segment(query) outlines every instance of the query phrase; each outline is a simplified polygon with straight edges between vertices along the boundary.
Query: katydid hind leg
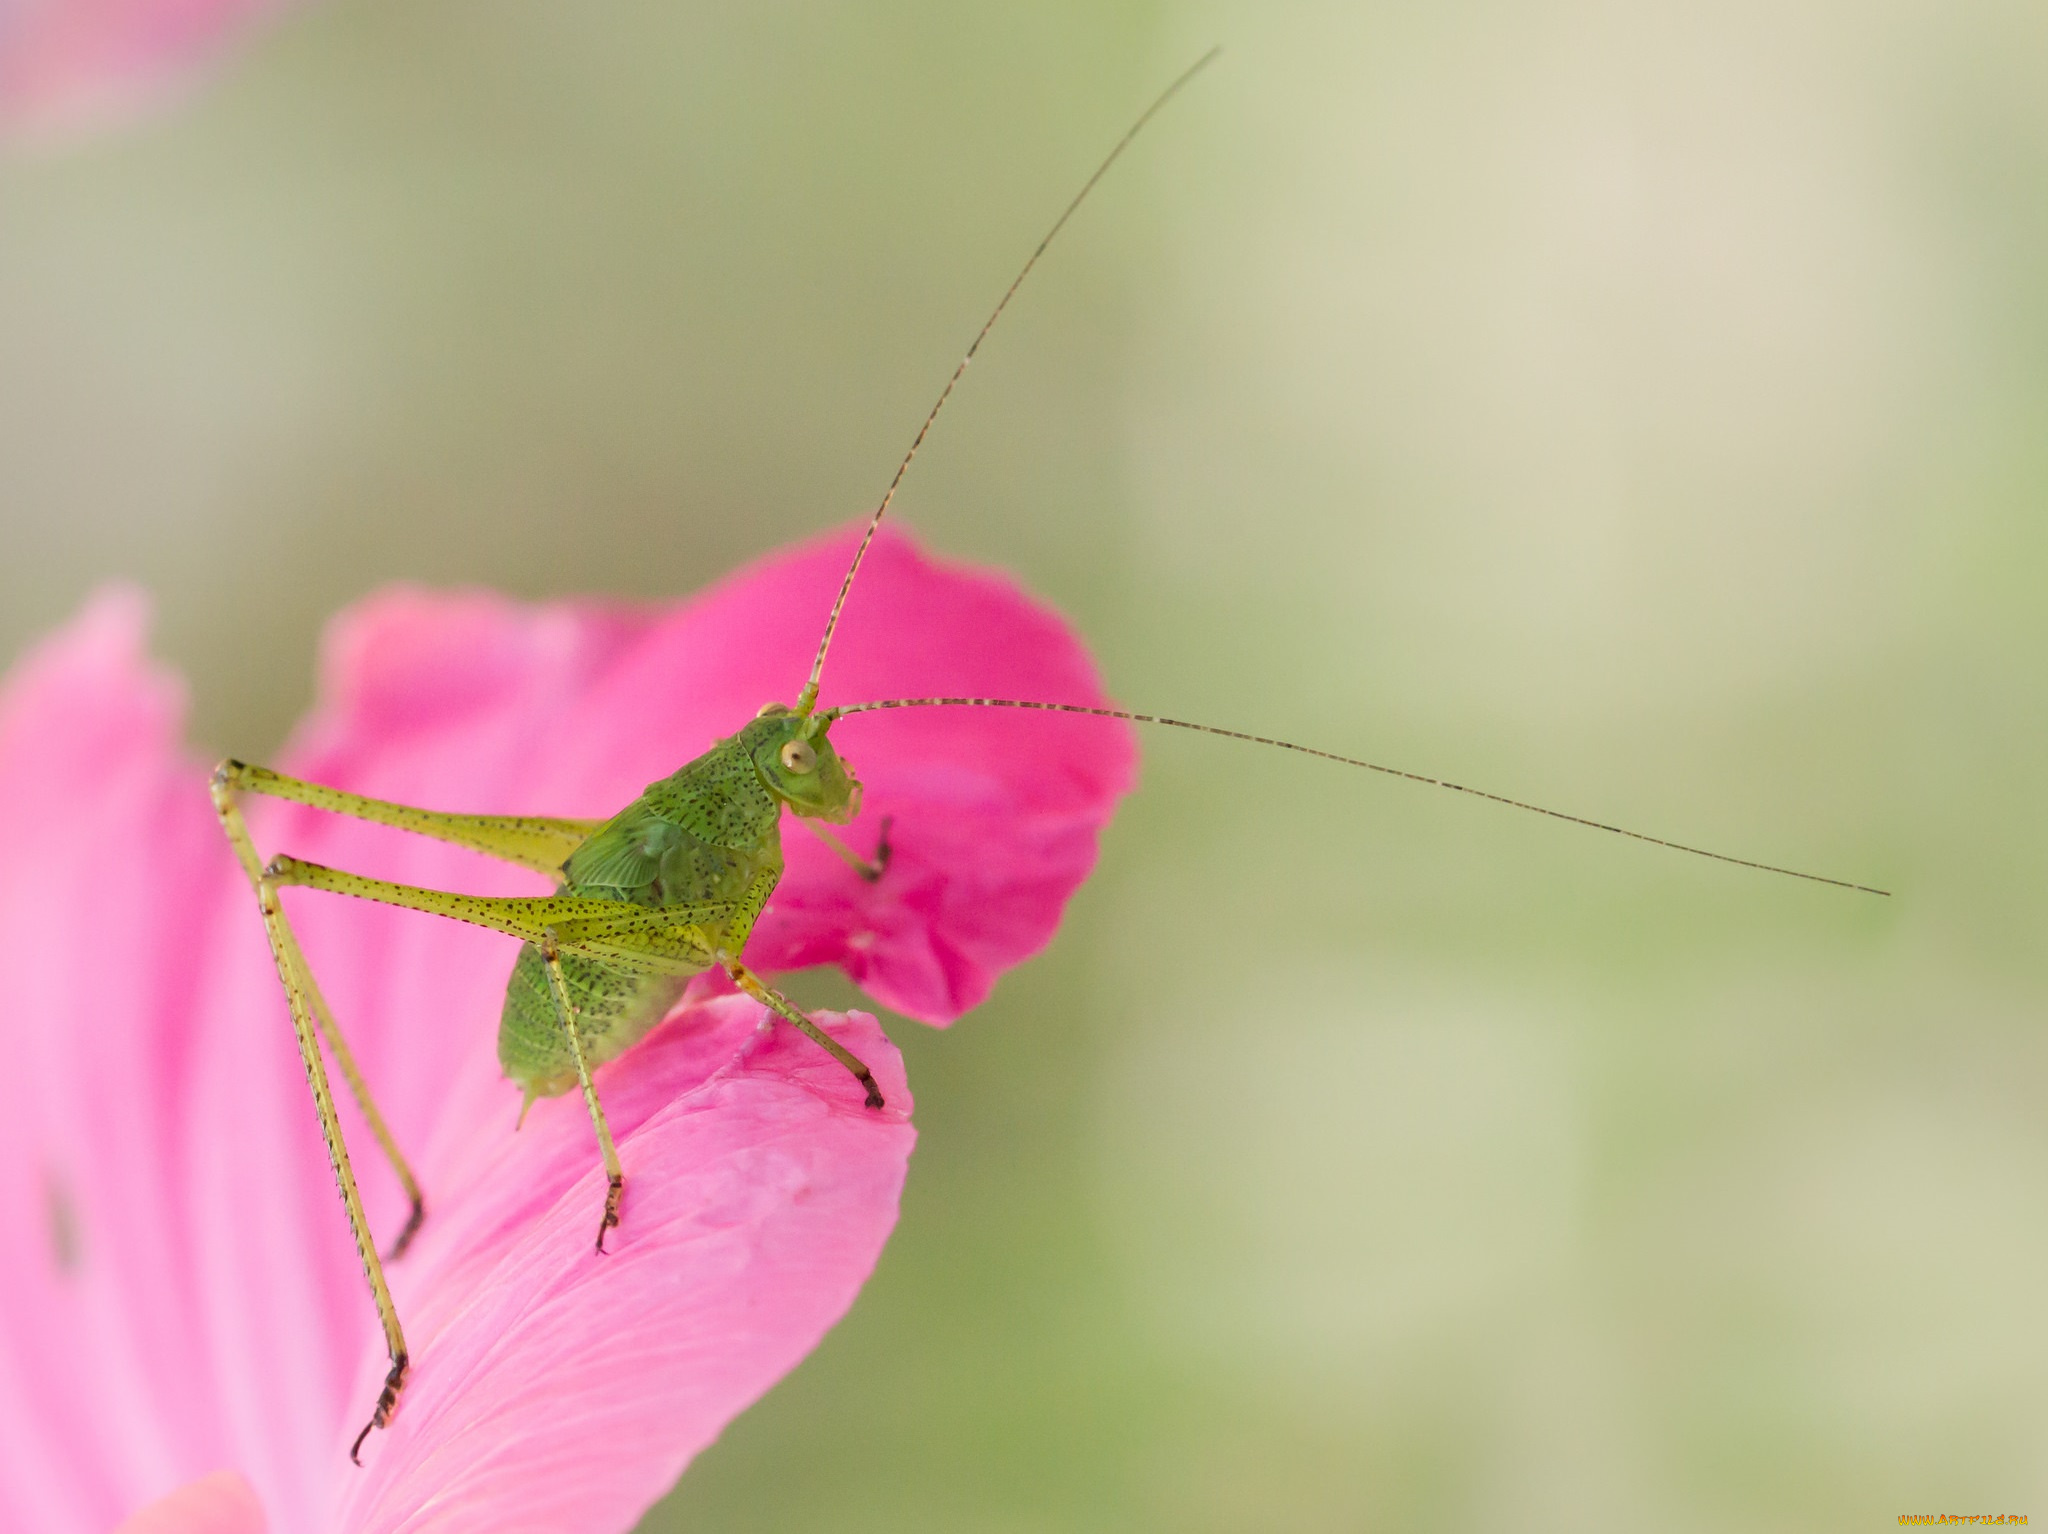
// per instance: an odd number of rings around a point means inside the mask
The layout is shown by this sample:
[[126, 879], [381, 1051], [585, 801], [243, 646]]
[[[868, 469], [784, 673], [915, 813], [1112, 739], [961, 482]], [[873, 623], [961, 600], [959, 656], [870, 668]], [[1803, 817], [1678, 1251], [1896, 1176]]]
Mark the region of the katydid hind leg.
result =
[[329, 1050], [367, 1124], [397, 1176], [408, 1201], [408, 1214], [403, 1226], [383, 1252], [384, 1262], [395, 1263], [404, 1256], [424, 1222], [425, 1204], [422, 1188], [378, 1107], [308, 963], [296, 943], [295, 934], [290, 934], [296, 961], [321, 1039]]
[[[396, 1262], [405, 1254], [424, 1221], [425, 1203], [421, 1185], [383, 1115], [288, 922], [281, 922], [279, 933], [292, 952], [294, 969], [300, 975], [317, 1031], [372, 1134], [390, 1164], [408, 1200], [407, 1220], [383, 1254], [385, 1262]], [[270, 784], [298, 785], [297, 781], [229, 759], [217, 765], [212, 779], [215, 803], [237, 804], [241, 792], [273, 793]], [[236, 807], [233, 826], [227, 830], [246, 875], [254, 882], [262, 873], [259, 857]], [[348, 811], [337, 806], [322, 805], [345, 815]]]
[[649, 908], [625, 902], [564, 894], [541, 897], [497, 897], [475, 896], [375, 879], [279, 854], [266, 866], [265, 875], [279, 885], [318, 889], [481, 926], [540, 946], [552, 937], [560, 953], [590, 958], [634, 974], [693, 975], [710, 967], [713, 959], [697, 913], [712, 922], [729, 912], [729, 902], [697, 908], [685, 903]]
[[283, 908], [276, 885], [266, 876], [236, 801], [233, 787], [216, 777], [212, 790], [217, 816], [257, 899], [331, 1165], [363, 1270], [371, 1290], [390, 1363], [371, 1416], [351, 1445], [350, 1458], [360, 1465], [360, 1449], [371, 1430], [389, 1425], [409, 1373], [409, 1353], [379, 1255], [364, 1212], [320, 1047], [320, 1026], [313, 997], [318, 993]]
[[237, 793], [253, 793], [296, 803], [363, 822], [388, 826], [406, 833], [459, 846], [551, 877], [602, 822], [544, 817], [464, 814], [437, 811], [353, 794], [230, 758], [216, 765], [214, 782]]

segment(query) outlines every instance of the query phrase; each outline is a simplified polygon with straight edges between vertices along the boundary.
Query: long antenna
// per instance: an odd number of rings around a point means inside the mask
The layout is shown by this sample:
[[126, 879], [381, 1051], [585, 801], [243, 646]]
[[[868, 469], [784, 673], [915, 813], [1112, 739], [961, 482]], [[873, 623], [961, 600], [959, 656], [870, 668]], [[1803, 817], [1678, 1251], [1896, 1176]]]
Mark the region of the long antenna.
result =
[[837, 707], [823, 715], [829, 723], [841, 716], [877, 710], [922, 707], [990, 707], [1067, 713], [1174, 727], [1262, 745], [1276, 747], [1463, 794], [1662, 847], [1742, 867], [1888, 898], [1891, 891], [1708, 850], [1519, 800], [1477, 788], [1288, 741], [1183, 720], [1129, 711], [1075, 704], [976, 697], [929, 697], [873, 701]]
[[1168, 86], [1125, 132], [1039, 242], [975, 336], [915, 436], [865, 530], [834, 601], [808, 679], [800, 693], [794, 711], [807, 716], [815, 706], [826, 656], [846, 601], [869, 546], [922, 444], [980, 347], [1026, 278], [1080, 205], [1148, 122], [1186, 85], [1221, 53], [1220, 46], [1207, 52]]

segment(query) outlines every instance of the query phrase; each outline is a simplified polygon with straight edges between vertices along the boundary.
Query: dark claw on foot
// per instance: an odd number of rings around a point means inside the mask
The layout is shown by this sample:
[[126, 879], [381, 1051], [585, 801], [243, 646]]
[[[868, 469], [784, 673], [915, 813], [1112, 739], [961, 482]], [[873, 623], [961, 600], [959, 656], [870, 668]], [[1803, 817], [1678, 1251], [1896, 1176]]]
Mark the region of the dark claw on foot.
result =
[[409, 1356], [401, 1352], [388, 1373], [372, 1415], [351, 1445], [350, 1458], [355, 1465], [361, 1467], [360, 1450], [372, 1430], [388, 1425], [395, 1408], [409, 1370]]
[[404, 1256], [423, 1222], [424, 1214], [423, 1200], [414, 1199], [406, 1224], [382, 1258], [387, 1263], [394, 1263]]
[[619, 1205], [623, 1190], [623, 1179], [614, 1179], [609, 1182], [604, 1213], [600, 1225], [595, 1244], [595, 1250], [598, 1255], [609, 1255], [605, 1246], [606, 1233], [620, 1224]]
[[861, 878], [871, 883], [878, 882], [888, 868], [892, 854], [892, 846], [889, 840], [889, 833], [894, 817], [885, 815], [880, 821], [876, 851], [868, 865], [859, 870]]

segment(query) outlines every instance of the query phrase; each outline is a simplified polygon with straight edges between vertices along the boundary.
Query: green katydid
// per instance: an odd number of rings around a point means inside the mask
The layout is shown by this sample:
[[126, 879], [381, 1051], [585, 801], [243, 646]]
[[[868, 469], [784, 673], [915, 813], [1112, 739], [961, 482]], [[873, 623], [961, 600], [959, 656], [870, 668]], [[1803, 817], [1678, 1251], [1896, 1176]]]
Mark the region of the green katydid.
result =
[[[847, 713], [916, 707], [985, 707], [1066, 712], [1194, 730], [1310, 754], [1711, 858], [1875, 894], [1886, 892], [1693, 847], [1426, 776], [1263, 736], [1147, 714], [1057, 701], [958, 696], [884, 699], [821, 710], [816, 706], [828, 651], [864, 557], [918, 451], [980, 346], [1053, 239], [1146, 123], [1215, 56], [1213, 50], [1168, 87], [1123, 135], [1053, 224], [992, 310], [921, 425], [867, 525], [828, 614], [810, 672], [792, 703], [770, 702], [734, 733], [605, 821], [442, 813], [359, 796], [231, 760], [219, 764], [211, 784], [217, 815], [257, 899], [353, 1237], [370, 1286], [391, 1362], [372, 1413], [350, 1448], [355, 1459], [372, 1429], [388, 1424], [405, 1386], [411, 1359], [382, 1265], [401, 1256], [424, 1219], [424, 1195], [372, 1097], [285, 915], [278, 891], [293, 886], [344, 894], [481, 926], [522, 939], [500, 1017], [499, 1054], [505, 1073], [532, 1100], [581, 1089], [608, 1180], [594, 1251], [619, 1224], [624, 1174], [591, 1073], [637, 1044], [674, 1005], [690, 977], [714, 969], [833, 1055], [862, 1085], [869, 1108], [882, 1107], [883, 1096], [865, 1065], [744, 963], [745, 944], [784, 868], [779, 826], [784, 808], [809, 823], [866, 879], [886, 878], [889, 828], [885, 818], [874, 859], [864, 861], [827, 829], [859, 814], [862, 788], [829, 739], [830, 726]], [[391, 883], [280, 856], [263, 862], [238, 804], [244, 793], [274, 797], [460, 846], [556, 879], [557, 893], [534, 898], [480, 897]], [[410, 1216], [382, 1259], [368, 1228], [323, 1058], [323, 1042], [410, 1200]]]

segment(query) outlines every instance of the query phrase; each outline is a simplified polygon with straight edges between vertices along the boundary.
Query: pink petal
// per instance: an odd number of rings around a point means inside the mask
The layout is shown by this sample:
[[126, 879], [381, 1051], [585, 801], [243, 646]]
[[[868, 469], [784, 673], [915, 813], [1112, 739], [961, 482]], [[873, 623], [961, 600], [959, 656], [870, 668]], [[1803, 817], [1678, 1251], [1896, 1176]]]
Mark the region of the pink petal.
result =
[[[913, 1135], [900, 1059], [870, 1017], [824, 1018], [829, 1028], [874, 1067], [892, 1106], [877, 1114], [837, 1063], [789, 1028], [762, 1029], [760, 1008], [730, 996], [691, 1008], [598, 1080], [629, 1177], [622, 1225], [602, 1258], [591, 1250], [604, 1188], [584, 1107], [574, 1095], [539, 1104], [516, 1137], [500, 1126], [492, 1155], [472, 1161], [477, 1182], [451, 1186], [447, 1215], [428, 1230], [398, 1289], [420, 1362], [396, 1423], [365, 1445], [366, 1471], [341, 1476], [339, 1528], [505, 1531], [627, 1528], [734, 1415], [801, 1359], [850, 1304], [893, 1224]], [[372, 1398], [383, 1361], [369, 1359], [352, 1395], [358, 1407]]]
[[185, 1485], [122, 1523], [115, 1534], [266, 1534], [267, 1524], [261, 1507], [248, 1483], [233, 1471], [218, 1471]]
[[177, 744], [181, 689], [141, 658], [144, 603], [131, 591], [110, 591], [21, 663], [0, 692], [0, 921], [14, 955], [0, 1033], [0, 1228], [14, 1233], [0, 1252], [0, 1528], [105, 1530], [134, 1507], [205, 1468], [233, 1462], [212, 1397], [213, 1371], [199, 1326], [184, 1182], [189, 1156], [193, 954], [216, 910], [202, 897], [219, 865], [218, 831]]
[[[826, 1019], [872, 1065], [892, 1100], [889, 1112], [872, 1114], [843, 1068], [787, 1028], [759, 1034], [760, 1008], [734, 997], [692, 1007], [597, 1078], [629, 1178], [623, 1221], [605, 1258], [591, 1251], [604, 1185], [589, 1121], [576, 1095], [540, 1102], [515, 1134], [519, 1094], [498, 1076], [492, 1034], [513, 945], [488, 933], [348, 901], [303, 900], [307, 948], [383, 1106], [427, 1186], [430, 1216], [413, 1250], [390, 1274], [416, 1365], [398, 1420], [364, 1445], [365, 1470], [350, 1467], [345, 1452], [375, 1397], [385, 1362], [266, 958], [249, 953], [210, 990], [199, 1112], [236, 1128], [211, 1142], [193, 1211], [205, 1241], [208, 1313], [238, 1457], [282, 1529], [627, 1527], [720, 1428], [802, 1357], [852, 1300], [892, 1228], [912, 1137], [900, 1060], [870, 1018]], [[350, 1112], [350, 1143], [378, 1230], [388, 1237], [400, 1215], [392, 1180]]]
[[[367, 602], [338, 621], [330, 637], [324, 703], [294, 764], [309, 775], [390, 797], [443, 807], [604, 817], [750, 718], [764, 702], [795, 699], [853, 544], [845, 531], [754, 564], [688, 604], [656, 614], [567, 604], [527, 610], [490, 596], [438, 597], [403, 591]], [[833, 737], [866, 784], [863, 814], [846, 835], [865, 852], [889, 815], [896, 858], [880, 883], [864, 883], [811, 834], [786, 821], [787, 874], [747, 951], [767, 971], [837, 963], [882, 1004], [941, 1025], [984, 999], [998, 974], [1049, 942], [1065, 901], [1093, 867], [1098, 835], [1136, 775], [1129, 727], [1112, 721], [988, 710], [931, 709], [858, 716], [837, 724]], [[955, 692], [1104, 705], [1100, 680], [1071, 629], [1003, 576], [927, 559], [907, 536], [885, 530], [870, 552], [826, 669], [825, 703]], [[393, 848], [392, 855], [421, 870], [434, 858]]]
[[[0, 696], [0, 916], [35, 955], [1, 1021], [19, 1068], [0, 1079], [0, 1228], [47, 1232], [60, 1202], [81, 1233], [83, 1260], [66, 1267], [55, 1238], [0, 1249], [0, 1527], [97, 1530], [207, 1469], [234, 1465], [284, 1534], [335, 1528], [624, 1528], [731, 1416], [792, 1366], [852, 1300], [890, 1229], [912, 1139], [899, 1060], [870, 1018], [828, 1020], [878, 1072], [892, 1107], [875, 1115], [836, 1063], [738, 998], [701, 999], [599, 1079], [629, 1170], [625, 1225], [606, 1259], [588, 1251], [602, 1192], [589, 1126], [574, 1096], [540, 1104], [515, 1136], [516, 1093], [498, 1077], [492, 1036], [515, 944], [477, 929], [298, 891], [286, 897], [314, 966], [430, 1199], [422, 1240], [392, 1275], [416, 1368], [400, 1417], [349, 1468], [343, 1451], [375, 1395], [382, 1353], [251, 897], [210, 821], [200, 772], [177, 754], [177, 690], [141, 662], [139, 604], [107, 599], [25, 665]], [[288, 766], [360, 791], [457, 808], [602, 815], [800, 682], [849, 542], [844, 536], [768, 561], [682, 609], [634, 614], [399, 593], [367, 605], [333, 631], [324, 705]], [[836, 734], [867, 780], [869, 815], [896, 814], [898, 861], [871, 887], [792, 829], [789, 878], [749, 952], [763, 965], [836, 960], [889, 1000], [944, 1019], [985, 992], [998, 968], [1045, 942], [1133, 768], [1127, 731], [1101, 722], [937, 711], [844, 721]], [[827, 699], [958, 689], [1096, 702], [1093, 671], [1065, 628], [999, 578], [944, 568], [888, 536], [878, 544], [829, 670]], [[251, 808], [261, 846], [433, 886], [523, 893], [545, 881], [430, 842], [270, 803]], [[400, 1198], [351, 1105], [341, 1110], [375, 1229], [395, 1230]]]
[[123, 115], [148, 102], [204, 60], [209, 59], [254, 18], [277, 9], [277, 0], [16, 0], [0, 9], [0, 129], [49, 128]]
[[[285, 765], [321, 781], [428, 806], [593, 816], [607, 814], [803, 680], [815, 638], [784, 639], [775, 655], [745, 643], [763, 614], [826, 609], [850, 546], [844, 537], [768, 561], [676, 611], [640, 614], [568, 605], [526, 610], [484, 593], [450, 598], [398, 591], [339, 621], [329, 639], [324, 702]], [[1095, 831], [1131, 774], [1128, 735], [1116, 724], [968, 714], [891, 751], [885, 729], [859, 751], [870, 798], [898, 814], [898, 861], [880, 886], [869, 887], [797, 829], [788, 831], [790, 904], [828, 957], [836, 920], [839, 952], [885, 977], [942, 956], [922, 1009], [939, 1016], [985, 991], [999, 965], [1044, 943], [1065, 897], [1093, 864]], [[250, 1473], [273, 1510], [310, 1506], [375, 1389], [376, 1344], [254, 920], [225, 934], [204, 1016], [219, 1033], [209, 1112], [235, 1117], [292, 1154], [214, 1168], [202, 1215], [217, 1235], [207, 1289], [228, 1356], [229, 1411]], [[436, 1230], [502, 1172], [516, 1099], [495, 1068], [494, 1027], [515, 945], [490, 933], [350, 901], [292, 892], [286, 897], [309, 955], [388, 1117], [429, 1187], [429, 1232], [409, 1266], [426, 1264]], [[935, 567], [897, 536], [878, 543], [859, 595], [903, 615], [893, 629], [853, 608], [830, 675], [836, 687], [1001, 687], [1088, 702], [1100, 696], [1086, 659], [1065, 629], [999, 579]], [[540, 892], [546, 881], [438, 844], [273, 803], [251, 814], [262, 847], [410, 882], [485, 892]], [[345, 1108], [374, 1228], [389, 1233], [402, 1216], [397, 1190]], [[313, 1387], [284, 1401], [243, 1384], [281, 1356]], [[785, 897], [780, 893], [748, 953], [771, 964]], [[402, 1315], [434, 1304], [434, 1291], [396, 1275]], [[863, 956], [853, 921], [871, 911], [880, 938]], [[812, 1062], [842, 1094], [852, 1086], [822, 1055]], [[423, 1346], [416, 1390], [426, 1396], [434, 1353]], [[621, 1345], [645, 1346], [645, 1332], [626, 1319]], [[312, 1273], [289, 1265], [297, 1252], [317, 1253]], [[736, 1412], [772, 1372], [721, 1408]], [[690, 1446], [725, 1419], [708, 1411]], [[642, 1070], [643, 1049], [618, 1067]]]

